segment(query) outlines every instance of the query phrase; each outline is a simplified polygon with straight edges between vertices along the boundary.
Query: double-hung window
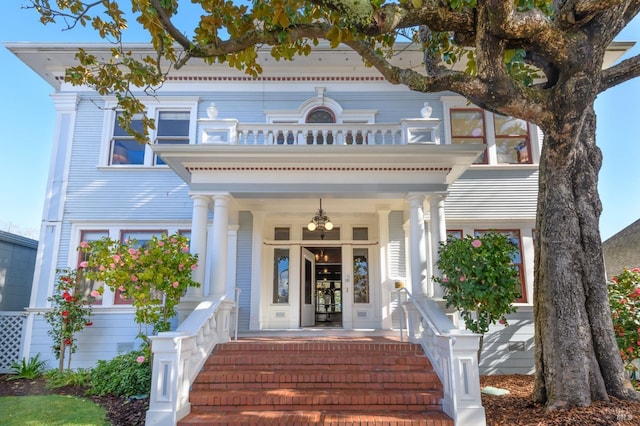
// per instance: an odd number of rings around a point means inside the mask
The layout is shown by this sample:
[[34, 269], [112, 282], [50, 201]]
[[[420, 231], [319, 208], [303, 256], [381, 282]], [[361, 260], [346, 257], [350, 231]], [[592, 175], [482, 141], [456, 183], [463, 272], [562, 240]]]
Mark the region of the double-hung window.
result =
[[[157, 132], [155, 142], [157, 144], [189, 144], [190, 111], [160, 111], [157, 120]], [[159, 156], [155, 156], [154, 165], [163, 165], [165, 164]]]
[[[154, 144], [188, 144], [195, 139], [195, 116], [197, 108], [197, 100], [186, 100], [179, 101], [173, 100], [164, 102], [159, 105], [151, 104], [144, 113], [135, 114], [132, 118], [131, 125], [133, 130], [141, 132], [144, 114], [155, 120], [155, 129], [149, 129], [149, 140]], [[154, 153], [148, 144], [142, 144], [135, 140], [119, 123], [119, 118], [123, 112], [112, 112], [112, 106], [109, 102], [106, 106], [108, 119], [113, 125], [105, 136], [109, 137], [109, 146], [107, 159], [103, 164], [123, 166], [162, 166], [166, 164]]]
[[521, 119], [496, 114], [494, 117], [495, 139], [497, 162], [502, 163], [518, 164], [531, 163], [530, 150], [529, 126], [527, 122]]
[[[485, 130], [484, 113], [482, 109], [472, 109], [453, 109], [450, 111], [451, 117], [451, 144], [486, 144]], [[475, 164], [487, 164], [487, 153], [486, 148], [482, 155], [476, 159]]]
[[[133, 136], [128, 133], [120, 124], [120, 118], [122, 113], [118, 112], [115, 117], [114, 129], [110, 152], [110, 165], [144, 165], [146, 146], [136, 141]], [[131, 129], [141, 133], [142, 125], [143, 113], [136, 113], [131, 120]]]
[[465, 105], [459, 100], [449, 97], [443, 97], [445, 116], [445, 133], [450, 144], [484, 144], [486, 148], [473, 164], [501, 165], [510, 164], [532, 164], [534, 160], [532, 150], [531, 141], [535, 134], [535, 127], [524, 120], [514, 117], [495, 114], [472, 105]]

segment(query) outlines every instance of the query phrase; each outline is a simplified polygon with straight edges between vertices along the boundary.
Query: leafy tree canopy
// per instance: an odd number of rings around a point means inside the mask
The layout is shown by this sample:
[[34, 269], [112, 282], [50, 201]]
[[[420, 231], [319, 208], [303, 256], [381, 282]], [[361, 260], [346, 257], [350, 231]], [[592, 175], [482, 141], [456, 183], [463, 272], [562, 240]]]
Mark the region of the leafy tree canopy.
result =
[[[180, 68], [195, 57], [210, 63], [225, 63], [256, 77], [262, 70], [257, 60], [257, 50], [269, 45], [273, 58], [287, 60], [306, 54], [322, 39], [327, 39], [333, 48], [342, 42], [357, 51], [366, 63], [377, 68], [387, 80], [421, 92], [454, 91], [488, 110], [518, 117], [537, 124], [546, 130], [555, 124], [551, 108], [554, 89], [584, 67], [585, 60], [600, 68], [605, 50], [614, 37], [638, 12], [640, 5], [637, 0], [487, 0], [394, 0], [257, 0], [251, 1], [193, 0], [191, 5], [175, 0], [85, 1], [79, 0], [31, 0], [31, 6], [38, 11], [44, 24], [59, 22], [68, 27], [91, 26], [104, 38], [113, 42], [112, 58], [105, 62], [83, 50], [77, 55], [81, 65], [69, 70], [65, 79], [73, 84], [94, 86], [101, 94], [115, 94], [126, 112], [123, 116], [125, 128], [132, 114], [144, 111], [143, 105], [129, 94], [140, 88], [152, 91], [159, 87], [172, 68]], [[149, 32], [157, 55], [138, 57], [121, 43], [131, 16]], [[401, 68], [390, 63], [396, 40], [411, 41], [424, 48], [424, 69]], [[634, 57], [603, 73], [595, 89], [597, 93], [640, 74], [640, 58]], [[180, 28], [177, 23], [187, 12], [196, 28]], [[465, 68], [457, 71], [450, 66], [464, 60]], [[153, 121], [146, 119], [141, 140]], [[518, 99], [526, 99], [531, 107], [524, 109]]]

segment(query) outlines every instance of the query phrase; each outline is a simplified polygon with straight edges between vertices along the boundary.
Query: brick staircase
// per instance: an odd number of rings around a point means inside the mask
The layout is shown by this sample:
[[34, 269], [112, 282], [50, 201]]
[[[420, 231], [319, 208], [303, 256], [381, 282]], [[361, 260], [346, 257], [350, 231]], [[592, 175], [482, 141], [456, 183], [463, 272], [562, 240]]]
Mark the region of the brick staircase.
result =
[[382, 337], [364, 338], [326, 338], [322, 339], [290, 338], [247, 338], [217, 346], [193, 385], [190, 395], [191, 413], [179, 422], [181, 426], [192, 425], [406, 425], [453, 426], [453, 421], [441, 411], [442, 386], [420, 346]]

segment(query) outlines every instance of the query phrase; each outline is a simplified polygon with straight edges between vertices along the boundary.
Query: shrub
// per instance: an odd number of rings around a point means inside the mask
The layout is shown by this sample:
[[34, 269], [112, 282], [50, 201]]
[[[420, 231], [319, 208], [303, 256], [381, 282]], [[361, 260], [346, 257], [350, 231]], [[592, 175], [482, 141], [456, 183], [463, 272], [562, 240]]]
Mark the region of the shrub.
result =
[[[139, 244], [136, 240], [116, 241], [106, 238], [89, 242], [81, 242], [79, 250], [87, 256], [87, 261], [80, 263], [87, 278], [102, 281], [114, 292], [119, 291], [121, 297], [130, 299], [135, 309], [135, 319], [139, 326], [153, 325], [152, 334], [170, 330], [170, 319], [176, 314], [175, 308], [189, 287], [196, 287], [200, 284], [192, 280], [192, 271], [197, 268], [197, 256], [189, 252], [188, 238], [179, 234], [168, 235], [164, 234], [159, 238], [155, 236], [143, 245]], [[141, 329], [140, 336], [148, 343]], [[102, 287], [97, 292], [102, 293]]]
[[440, 245], [437, 265], [443, 276], [433, 278], [442, 286], [447, 307], [453, 307], [461, 311], [467, 329], [480, 334], [486, 333], [491, 325], [499, 321], [506, 325], [507, 321], [505, 315], [516, 311], [513, 303], [520, 293], [519, 276], [517, 269], [512, 265], [512, 259], [518, 249], [506, 235], [494, 232], [488, 232], [478, 236], [467, 236], [463, 238], [453, 238]]
[[24, 358], [19, 362], [14, 361], [11, 365], [11, 373], [13, 376], [9, 379], [35, 379], [41, 376], [45, 373], [46, 367], [46, 362], [39, 359], [40, 354], [37, 354], [36, 356], [29, 359], [28, 361]]
[[611, 307], [613, 324], [620, 353], [626, 369], [631, 372], [637, 371], [637, 367], [633, 363], [633, 361], [640, 358], [640, 268], [634, 268], [630, 270], [625, 269], [619, 275], [614, 277], [608, 284], [609, 303]]
[[151, 385], [151, 365], [147, 348], [118, 355], [110, 361], [100, 360], [91, 372], [91, 394], [102, 395], [108, 394], [129, 397], [149, 394]]
[[91, 371], [87, 369], [79, 369], [75, 371], [71, 370], [66, 370], [60, 371], [55, 369], [47, 372], [45, 375], [47, 383], [47, 387], [53, 389], [69, 386], [89, 387], [91, 383]]
[[65, 357], [67, 357], [67, 369], [71, 364], [71, 354], [77, 350], [76, 334], [88, 326], [93, 325], [90, 320], [92, 313], [91, 304], [95, 299], [91, 297], [85, 300], [80, 294], [80, 277], [76, 270], [63, 269], [57, 271], [56, 285], [52, 296], [47, 299], [52, 304], [52, 310], [43, 315], [51, 327], [48, 332], [53, 341], [53, 349], [57, 359], [59, 359], [59, 372], [63, 371]]

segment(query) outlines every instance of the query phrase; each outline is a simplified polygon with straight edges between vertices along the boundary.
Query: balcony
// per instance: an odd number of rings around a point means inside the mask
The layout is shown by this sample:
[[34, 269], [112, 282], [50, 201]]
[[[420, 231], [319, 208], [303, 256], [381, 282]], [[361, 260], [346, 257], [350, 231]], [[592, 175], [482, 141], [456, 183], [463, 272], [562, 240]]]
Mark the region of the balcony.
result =
[[198, 144], [255, 145], [379, 145], [440, 144], [440, 120], [432, 118], [418, 118], [414, 119], [404, 119], [398, 124], [339, 123], [330, 124], [287, 123], [259, 124], [241, 123], [233, 119], [200, 119], [198, 123], [199, 129]]

